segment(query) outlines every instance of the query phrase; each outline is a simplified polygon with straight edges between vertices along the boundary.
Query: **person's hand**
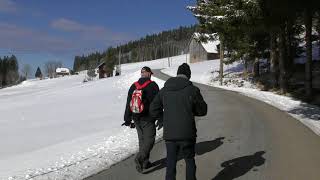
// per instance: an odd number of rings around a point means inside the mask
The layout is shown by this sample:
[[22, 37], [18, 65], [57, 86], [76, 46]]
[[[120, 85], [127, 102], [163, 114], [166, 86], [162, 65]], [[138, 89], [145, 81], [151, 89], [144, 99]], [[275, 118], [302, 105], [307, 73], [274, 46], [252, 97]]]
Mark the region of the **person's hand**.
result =
[[127, 126], [131, 128], [135, 128], [135, 124], [130, 121], [126, 121], [120, 126]]
[[126, 121], [120, 126], [131, 126], [131, 122], [130, 121]]
[[130, 128], [135, 128], [135, 124], [133, 123], [131, 123], [130, 126]]
[[160, 130], [163, 126], [163, 122], [159, 120], [157, 120], [156, 124], [155, 124], [157, 128], [157, 130]]

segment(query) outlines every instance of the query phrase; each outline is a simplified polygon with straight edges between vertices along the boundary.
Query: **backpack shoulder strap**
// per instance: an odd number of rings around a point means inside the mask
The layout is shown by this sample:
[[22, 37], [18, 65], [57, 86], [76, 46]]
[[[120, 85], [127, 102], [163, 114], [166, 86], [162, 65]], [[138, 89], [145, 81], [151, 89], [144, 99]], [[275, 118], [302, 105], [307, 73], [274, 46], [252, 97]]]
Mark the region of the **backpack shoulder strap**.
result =
[[150, 83], [154, 81], [148, 80], [145, 82], [141, 85], [140, 85], [138, 81], [134, 83], [136, 87], [137, 90], [140, 90], [144, 88], [150, 84]]
[[141, 85], [141, 89], [145, 88], [147, 86], [152, 82], [154, 81], [148, 80], [143, 84]]
[[137, 90], [138, 88], [138, 90], [142, 89], [141, 86], [138, 81], [134, 83], [134, 84]]

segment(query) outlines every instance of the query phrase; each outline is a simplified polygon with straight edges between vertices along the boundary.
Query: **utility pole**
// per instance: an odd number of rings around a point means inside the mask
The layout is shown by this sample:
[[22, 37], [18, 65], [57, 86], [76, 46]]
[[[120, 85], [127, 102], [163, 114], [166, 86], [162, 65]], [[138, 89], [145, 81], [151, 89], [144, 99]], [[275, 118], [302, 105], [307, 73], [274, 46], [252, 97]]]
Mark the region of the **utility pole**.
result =
[[121, 47], [119, 47], [119, 51], [118, 60], [119, 61], [118, 64], [119, 62], [118, 67], [118, 72], [120, 76], [121, 74]]
[[186, 63], [188, 63], [188, 54], [186, 52]]
[[170, 67], [170, 56], [169, 49], [170, 51], [169, 46], [168, 36], [167, 39], [167, 47], [168, 61], [168, 67]]
[[186, 48], [185, 47], [186, 51], [185, 50], [186, 57], [186, 63], [188, 63], [188, 54], [190, 50], [188, 44]]

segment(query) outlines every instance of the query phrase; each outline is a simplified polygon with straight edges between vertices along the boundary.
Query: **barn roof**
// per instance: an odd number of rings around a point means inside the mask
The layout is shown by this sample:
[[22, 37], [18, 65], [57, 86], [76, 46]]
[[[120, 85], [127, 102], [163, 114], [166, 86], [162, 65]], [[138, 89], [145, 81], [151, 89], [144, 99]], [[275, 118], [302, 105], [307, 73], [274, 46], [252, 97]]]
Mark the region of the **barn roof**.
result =
[[98, 68], [106, 64], [105, 63], [104, 61], [100, 63], [96, 68]]
[[[218, 40], [209, 40], [206, 42], [200, 42], [202, 46], [203, 46], [206, 51], [206, 52], [211, 53], [218, 53], [218, 50], [217, 45], [221, 44], [220, 43], [220, 41]], [[197, 40], [199, 40], [200, 36], [201, 36], [200, 33], [194, 33], [193, 38]], [[204, 36], [208, 36], [210, 35], [204, 34]]]

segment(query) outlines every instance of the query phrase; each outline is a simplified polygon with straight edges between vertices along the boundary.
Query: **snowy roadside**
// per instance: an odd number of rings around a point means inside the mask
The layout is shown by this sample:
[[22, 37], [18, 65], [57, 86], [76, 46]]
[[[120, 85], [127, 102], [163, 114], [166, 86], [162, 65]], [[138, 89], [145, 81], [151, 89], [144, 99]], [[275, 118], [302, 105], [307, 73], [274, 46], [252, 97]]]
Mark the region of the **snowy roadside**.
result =
[[[320, 108], [316, 106], [305, 103], [290, 97], [283, 96], [270, 92], [262, 91], [258, 89], [248, 81], [241, 80], [235, 81], [237, 82], [241, 81], [243, 86], [239, 88], [237, 84], [228, 83], [227, 85], [220, 86], [218, 81], [213, 78], [218, 75], [213, 73], [219, 70], [219, 60], [212, 60], [198, 63], [190, 64], [191, 69], [192, 73], [191, 81], [208, 85], [232, 91], [238, 92], [246, 96], [260, 100], [278, 108], [279, 109], [286, 112], [293, 117], [301, 122], [309, 128], [315, 133], [320, 136]], [[237, 74], [238, 72], [242, 71], [242, 65], [238, 63], [233, 63], [225, 66], [225, 73]], [[167, 74], [171, 76], [175, 76], [178, 68], [174, 67], [172, 68], [162, 70], [162, 72]]]
[[[118, 133], [110, 137], [103, 142], [92, 146], [85, 150], [73, 156], [69, 157], [69, 159], [62, 159], [53, 166], [49, 168], [45, 169], [41, 169], [31, 170], [23, 177], [12, 177], [8, 180], [20, 179], [41, 180], [51, 180], [55, 179], [68, 180], [83, 179], [97, 173], [109, 168], [113, 165], [137, 153], [138, 149], [138, 140], [135, 129], [124, 128]], [[162, 130], [157, 131], [156, 140], [157, 143], [161, 138], [163, 133]]]

